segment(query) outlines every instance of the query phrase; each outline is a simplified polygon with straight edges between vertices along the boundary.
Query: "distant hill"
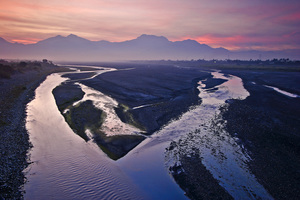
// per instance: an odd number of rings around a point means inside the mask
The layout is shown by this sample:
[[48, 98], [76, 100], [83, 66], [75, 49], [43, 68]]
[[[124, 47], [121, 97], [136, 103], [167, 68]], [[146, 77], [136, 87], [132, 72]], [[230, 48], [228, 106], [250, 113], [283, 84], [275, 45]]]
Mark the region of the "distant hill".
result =
[[224, 48], [213, 48], [205, 44], [201, 44], [194, 40], [170, 41], [165, 37], [161, 36], [148, 35], [144, 34], [135, 39], [121, 42], [111, 42], [103, 40], [99, 41], [91, 41], [72, 34], [66, 37], [60, 36], [60, 35], [43, 40], [36, 43], [26, 45], [18, 43], [11, 43], [0, 37], [0, 58], [9, 59], [36, 59], [40, 60], [46, 58], [55, 61], [113, 61], [136, 60], [154, 60], [169, 59], [174, 60], [209, 59], [260, 59], [258, 58], [266, 59], [279, 58], [300, 59], [300, 50], [274, 51], [230, 51]]

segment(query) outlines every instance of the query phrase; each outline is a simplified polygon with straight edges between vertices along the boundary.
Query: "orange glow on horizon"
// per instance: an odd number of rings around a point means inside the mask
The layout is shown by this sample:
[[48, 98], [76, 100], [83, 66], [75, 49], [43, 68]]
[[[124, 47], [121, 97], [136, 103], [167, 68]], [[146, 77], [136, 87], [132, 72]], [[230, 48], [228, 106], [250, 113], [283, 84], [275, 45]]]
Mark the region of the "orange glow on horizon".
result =
[[29, 44], [34, 44], [38, 42], [40, 40], [38, 39], [12, 39], [11, 42], [14, 43]]
[[157, 0], [148, 1], [144, 0], [132, 0], [128, 1], [112, 0], [67, 0], [63, 1], [57, 0], [46, 1], [26, 0], [2, 0], [0, 4], [0, 36], [10, 42], [16, 42], [24, 44], [31, 44], [58, 35], [65, 35], [73, 34], [92, 41], [106, 40], [112, 42], [120, 42], [134, 39], [140, 35], [145, 34], [163, 36], [173, 41], [180, 41], [186, 39], [191, 39], [215, 48], [223, 47], [229, 50], [247, 50], [251, 49], [280, 50], [288, 48], [300, 48], [300, 33], [299, 29], [300, 11], [300, 4], [294, 2], [254, 0], [250, 2], [229, 0], [225, 3], [219, 0], [215, 1], [201, 0], [178, 1], [168, 0], [161, 1]]
[[202, 35], [204, 36], [192, 37], [183, 37], [179, 39], [182, 40], [186, 40], [191, 39], [196, 41], [201, 44], [205, 44], [211, 47], [216, 48], [222, 47], [227, 49], [230, 50], [238, 50], [241, 48], [237, 44], [246, 40], [246, 38], [242, 36], [238, 35], [235, 36], [219, 37], [211, 35]]
[[[235, 51], [236, 50], [253, 50], [272, 51], [288, 49], [297, 49], [300, 47], [295, 45], [283, 44], [285, 43], [285, 39], [292, 36], [297, 34], [297, 32], [293, 32], [293, 33], [281, 36], [266, 37], [262, 36], [255, 37], [238, 35], [230, 36], [219, 36], [209, 35], [211, 34], [195, 37], [182, 37], [178, 40], [184, 40], [191, 39], [196, 41], [201, 44], [205, 44], [209, 46], [214, 48], [218, 48], [220, 47]], [[269, 45], [264, 45], [262, 44], [266, 43]]]

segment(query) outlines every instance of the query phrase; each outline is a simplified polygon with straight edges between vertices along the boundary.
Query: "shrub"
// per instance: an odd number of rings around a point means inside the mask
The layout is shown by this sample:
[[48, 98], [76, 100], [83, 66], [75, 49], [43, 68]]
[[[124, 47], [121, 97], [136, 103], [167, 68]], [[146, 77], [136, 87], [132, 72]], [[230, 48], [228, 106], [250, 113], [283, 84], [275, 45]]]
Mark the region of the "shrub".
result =
[[11, 66], [0, 64], [0, 78], [5, 78], [9, 79], [14, 71], [14, 70]]

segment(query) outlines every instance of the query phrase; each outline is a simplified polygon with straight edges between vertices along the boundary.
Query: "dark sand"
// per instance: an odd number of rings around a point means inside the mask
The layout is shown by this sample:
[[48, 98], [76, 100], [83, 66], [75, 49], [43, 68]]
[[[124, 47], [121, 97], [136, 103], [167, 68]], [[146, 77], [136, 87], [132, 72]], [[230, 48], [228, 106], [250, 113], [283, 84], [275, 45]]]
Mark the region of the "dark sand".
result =
[[[244, 85], [251, 95], [244, 100], [234, 100], [228, 101], [229, 105], [228, 110], [224, 108], [222, 112], [223, 119], [227, 121], [226, 130], [233, 136], [239, 138], [239, 145], [243, 145], [246, 148], [252, 159], [248, 164], [251, 171], [270, 194], [276, 199], [299, 199], [300, 195], [300, 136], [300, 98], [290, 98], [262, 85], [268, 85], [273, 86], [291, 93], [300, 94], [300, 72], [294, 71], [277, 71], [257, 69], [258, 70], [246, 70], [242, 68], [238, 70], [222, 70], [222, 72], [238, 76], [243, 79]], [[213, 199], [227, 199], [227, 195], [221, 191], [224, 188], [219, 188], [213, 185], [215, 181], [212, 176], [201, 163], [201, 159], [195, 155], [191, 158], [181, 157], [182, 166], [177, 167], [184, 169], [184, 173], [176, 173], [173, 168], [170, 170], [178, 184], [183, 188], [191, 199], [209, 199], [208, 193], [212, 192], [219, 195], [213, 197]], [[202, 181], [209, 183], [201, 186], [197, 177], [201, 177]], [[219, 191], [215, 192], [216, 188]]]
[[[180, 155], [181, 166], [176, 166], [170, 167], [169, 170], [175, 180], [179, 185], [186, 193], [186, 196], [193, 200], [202, 199], [206, 199], [210, 200], [217, 199], [222, 199], [226, 200], [233, 199], [230, 195], [224, 188], [219, 185], [219, 183], [213, 176], [206, 168], [202, 163], [200, 156], [195, 152], [194, 156], [188, 157], [184, 155]], [[170, 148], [172, 148], [172, 144], [171, 142]]]
[[[199, 69], [181, 68], [170, 66], [158, 66], [136, 65], [130, 67], [126, 65], [126, 67], [116, 66], [119, 70], [102, 74], [93, 79], [87, 80], [79, 80], [92, 75], [91, 73], [77, 74], [68, 74], [63, 76], [72, 79], [69, 83], [56, 87], [53, 92], [56, 100], [61, 112], [78, 99], [78, 89], [70, 89], [72, 82], [77, 80], [86, 85], [102, 92], [114, 98], [119, 102], [119, 106], [115, 110], [120, 119], [125, 122], [147, 132], [143, 134], [149, 135], [160, 128], [171, 120], [179, 116], [190, 108], [190, 106], [197, 105], [201, 102], [198, 97], [197, 82], [211, 76], [210, 73], [200, 71]], [[95, 128], [93, 132], [95, 141], [104, 152], [111, 158], [115, 160], [120, 158], [125, 155], [146, 137], [140, 136], [119, 136], [107, 137]], [[78, 133], [83, 139], [88, 140], [83, 130], [73, 124], [76, 121], [82, 121], [84, 113], [74, 115], [74, 108], [70, 109], [71, 114], [64, 114], [66, 120], [74, 131]], [[133, 108], [142, 105], [149, 105], [145, 107], [134, 109]], [[98, 109], [94, 108], [95, 113]], [[114, 65], [109, 67], [115, 67]], [[95, 124], [99, 123], [95, 121]]]
[[[299, 137], [300, 129], [300, 100], [284, 96], [269, 88], [262, 87], [263, 84], [274, 86], [292, 93], [300, 94], [299, 72], [274, 71], [257, 69], [253, 70], [242, 69], [229, 70], [221, 69], [225, 72], [242, 78], [246, 88], [252, 95], [243, 101], [231, 101], [228, 110], [224, 110], [223, 116], [227, 123], [227, 131], [240, 139], [240, 144], [245, 146], [253, 160], [249, 164], [251, 170], [261, 183], [275, 199], [299, 199], [300, 183], [299, 171], [300, 167], [300, 141]], [[182, 113], [187, 111], [189, 107], [200, 103], [196, 86], [197, 81], [212, 77], [207, 73], [202, 72], [200, 68], [178, 68], [170, 66], [152, 66], [135, 64], [117, 65], [110, 65], [121, 69], [134, 67], [134, 70], [112, 72], [103, 74], [92, 80], [81, 81], [85, 84], [115, 98], [119, 102], [130, 107], [130, 113], [138, 123], [143, 124], [149, 135], [160, 128], [169, 121], [177, 117]], [[22, 197], [22, 186], [25, 182], [23, 171], [27, 165], [27, 153], [30, 146], [27, 132], [24, 126], [25, 112], [26, 105], [34, 95], [34, 90], [46, 76], [54, 71], [65, 70], [60, 68], [46, 68], [39, 71], [35, 70], [13, 75], [11, 79], [0, 79], [1, 83], [0, 108], [1, 115], [0, 122], [0, 167], [0, 198], [17, 199]], [[231, 199], [227, 192], [222, 189], [201, 163], [201, 159], [196, 157], [182, 158], [182, 167], [185, 173], [173, 173], [174, 178], [191, 199]], [[151, 106], [133, 110], [132, 107], [150, 104]], [[128, 122], [128, 118], [123, 116], [123, 121]], [[177, 172], [179, 169], [169, 169]], [[75, 93], [80, 96], [78, 89]], [[204, 181], [208, 184], [199, 184]], [[81, 77], [71, 77], [76, 79]]]
[[[120, 103], [130, 107], [129, 113], [132, 114], [136, 121], [142, 125], [146, 130], [148, 134], [151, 134], [173, 119], [179, 116], [190, 108], [190, 106], [197, 105], [202, 101], [198, 98], [197, 81], [211, 77], [210, 73], [204, 72], [199, 69], [193, 68], [179, 68], [172, 66], [154, 65], [152, 66], [142, 65], [140, 66], [134, 66], [134, 68], [129, 70], [122, 70], [105, 73], [91, 80], [83, 80], [82, 83], [90, 87], [100, 91], [110, 96], [115, 99]], [[134, 109], [132, 108], [144, 105], [151, 105], [142, 108]]]
[[[117, 113], [122, 121], [129, 123], [132, 118], [139, 123], [147, 130], [147, 134], [151, 134], [173, 119], [175, 119], [188, 110], [191, 106], [200, 104], [201, 100], [198, 96], [199, 92], [197, 88], [199, 79], [205, 82], [207, 88], [212, 88], [217, 85], [221, 84], [226, 80], [220, 79], [212, 79], [209, 72], [205, 72], [200, 68], [181, 68], [170, 66], [159, 66], [161, 65], [151, 66], [144, 65], [140, 66], [134, 66], [134, 69], [116, 71], [103, 74], [92, 80], [85, 80], [81, 82], [116, 99], [121, 105], [116, 109]], [[192, 199], [232, 199], [225, 189], [221, 187], [208, 170], [201, 164], [201, 158], [195, 156], [191, 158], [183, 157], [181, 159], [182, 166], [169, 169], [175, 179], [182, 189], [186, 191], [188, 197]], [[122, 109], [123, 106], [128, 106], [130, 109], [125, 113]], [[72, 79], [79, 79], [79, 76], [66, 76]], [[142, 105], [146, 105], [145, 107], [134, 109], [133, 108]], [[127, 68], [133, 68], [128, 65]], [[111, 152], [105, 152], [109, 155]]]
[[[103, 111], [96, 108], [90, 100], [77, 104], [79, 105], [73, 106], [76, 101], [81, 100], [84, 94], [80, 87], [77, 85], [72, 84], [72, 82], [68, 82], [60, 85], [53, 90], [53, 94], [59, 109], [66, 121], [75, 133], [77, 134], [86, 141], [90, 140], [85, 131], [89, 129], [93, 135], [93, 138], [96, 143], [111, 159], [116, 160], [124, 156], [125, 155], [143, 140], [146, 138], [142, 136], [114, 136], [106, 137], [105, 133], [101, 132], [100, 129], [106, 115]], [[76, 78], [80, 77], [77, 73]], [[67, 108], [68, 112], [64, 112]]]
[[300, 98], [294, 98], [288, 97], [262, 85], [269, 85], [300, 95], [300, 72], [285, 72], [259, 71], [237, 71], [230, 70], [229, 73], [239, 76], [243, 79], [245, 88], [252, 94], [246, 99], [242, 101], [232, 101], [227, 111], [224, 111], [223, 117], [227, 122], [227, 129], [233, 136], [234, 134], [240, 139], [240, 143], [244, 145], [251, 153], [252, 160], [249, 164], [251, 170], [261, 183], [275, 199], [299, 199], [300, 195], [300, 172], [299, 174], [300, 165]]
[[85, 93], [81, 90], [80, 86], [72, 84], [73, 83], [64, 83], [59, 86], [55, 88], [52, 92], [54, 96], [59, 109], [62, 112], [69, 107], [73, 105], [72, 104], [79, 100], [83, 98], [84, 94]]
[[[262, 85], [268, 85], [276, 87], [282, 90], [300, 95], [300, 70], [290, 69], [274, 71], [274, 69], [258, 69], [246, 70], [244, 66], [239, 69], [225, 69], [221, 66], [222, 72], [238, 76], [243, 79], [244, 87], [249, 91], [251, 95], [243, 101], [237, 100], [231, 100], [226, 102], [230, 103], [228, 110], [224, 109], [222, 113], [223, 119], [227, 121], [226, 130], [233, 136], [239, 138], [239, 145], [244, 145], [252, 159], [248, 164], [251, 171], [270, 194], [276, 199], [299, 199], [300, 195], [300, 175], [299, 171], [300, 167], [300, 98], [290, 98]], [[175, 180], [191, 199], [227, 199], [229, 195], [224, 189], [219, 186], [210, 173], [201, 163], [201, 159], [196, 152], [192, 158], [180, 156], [181, 166], [175, 166], [175, 168], [169, 169]], [[205, 81], [208, 89], [223, 82], [220, 80], [209, 78]], [[208, 184], [202, 184], [198, 182], [204, 182]]]
[[10, 63], [7, 65], [13, 65], [15, 69], [10, 75], [10, 78], [0, 78], [0, 137], [0, 199], [22, 199], [23, 185], [26, 180], [23, 171], [29, 164], [27, 154], [30, 148], [29, 137], [25, 127], [26, 107], [27, 103], [33, 98], [35, 90], [46, 77], [48, 75], [54, 72], [65, 71], [68, 69], [48, 64], [43, 64], [39, 62], [34, 62], [37, 64], [32, 67], [29, 64], [25, 67], [16, 63]]
[[[290, 98], [276, 92], [262, 85], [269, 85], [300, 95], [299, 72], [291, 72], [264, 70], [260, 69], [246, 70], [243, 66], [241, 69], [227, 70], [221, 68], [223, 72], [238, 76], [243, 79], [245, 88], [250, 92], [251, 96], [242, 101], [230, 101], [229, 109], [223, 111], [224, 119], [228, 121], [227, 128], [228, 132], [240, 139], [240, 144], [245, 146], [253, 160], [249, 164], [251, 170], [260, 182], [275, 199], [297, 199], [299, 195], [299, 139], [300, 105], [299, 98]], [[85, 84], [115, 98], [119, 102], [131, 108], [128, 112], [146, 129], [149, 135], [160, 128], [170, 120], [179, 116], [191, 106], [200, 104], [202, 100], [198, 99], [197, 81], [206, 79], [206, 88], [211, 88], [224, 82], [220, 79], [211, 79], [210, 74], [202, 71], [200, 67], [179, 68], [168, 66], [159, 66], [135, 65], [134, 69], [117, 71], [103, 74], [92, 80], [81, 81]], [[231, 196], [223, 189], [201, 163], [201, 159], [196, 156], [191, 158], [181, 158], [182, 166], [177, 167], [184, 169], [184, 173], [177, 174], [175, 169], [170, 169], [176, 181], [186, 192], [191, 199], [211, 198], [227, 199]], [[119, 116], [124, 122], [128, 122], [121, 112]], [[149, 105], [143, 108], [131, 109], [142, 105]], [[119, 69], [131, 68], [128, 65]], [[199, 184], [200, 180], [208, 184]]]

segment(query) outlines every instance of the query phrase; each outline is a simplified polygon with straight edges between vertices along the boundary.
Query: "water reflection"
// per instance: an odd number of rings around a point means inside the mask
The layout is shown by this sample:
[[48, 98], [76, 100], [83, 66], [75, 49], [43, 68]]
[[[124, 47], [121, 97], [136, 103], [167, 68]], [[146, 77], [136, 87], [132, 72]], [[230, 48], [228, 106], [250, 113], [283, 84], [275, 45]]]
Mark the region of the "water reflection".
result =
[[25, 199], [123, 199], [147, 199], [147, 195], [143, 194], [136, 184], [113, 163], [97, 146], [92, 143], [87, 143], [74, 133], [65, 121], [63, 117], [60, 113], [56, 105], [55, 100], [52, 94], [52, 90], [68, 78], [62, 78], [60, 74], [51, 74], [36, 90], [36, 96], [28, 105], [27, 110], [26, 127], [30, 136], [30, 140], [33, 145], [32, 151], [30, 151], [30, 160], [33, 162], [26, 171], [26, 176], [28, 181], [25, 185]]
[[300, 96], [296, 94], [291, 93], [280, 89], [272, 86], [264, 85], [265, 87], [270, 88], [276, 91], [277, 92], [289, 97], [295, 98], [299, 98]]
[[[30, 140], [34, 147], [31, 153], [31, 159], [34, 163], [27, 170], [29, 182], [25, 186], [25, 199], [161, 199], [186, 199], [184, 193], [172, 179], [166, 170], [164, 152], [172, 140], [177, 141], [178, 147], [166, 154], [167, 165], [171, 166], [180, 162], [178, 157], [179, 153], [190, 154], [197, 148], [201, 154], [205, 166], [209, 169], [224, 188], [235, 198], [258, 196], [264, 198], [270, 198], [262, 186], [257, 183], [254, 176], [250, 174], [245, 163], [250, 158], [230, 135], [224, 131], [222, 121], [218, 119], [219, 108], [229, 98], [246, 98], [249, 94], [243, 87], [242, 80], [234, 76], [225, 76], [219, 72], [212, 72], [214, 78], [226, 79], [226, 82], [218, 86], [213, 90], [206, 90], [204, 84], [199, 83], [200, 98], [204, 99], [202, 105], [194, 108], [183, 114], [179, 120], [173, 121], [139, 145], [127, 155], [116, 162], [112, 161], [92, 142], [87, 143], [72, 131], [58, 110], [52, 94], [54, 88], [67, 79], [61, 77], [62, 73], [50, 75], [37, 89], [35, 99], [28, 104], [26, 127], [30, 134]], [[140, 131], [131, 127], [123, 126], [115, 114], [113, 108], [117, 105], [116, 101], [100, 92], [79, 84], [85, 93], [83, 100], [91, 99], [97, 107], [111, 114], [108, 118], [105, 127], [107, 133], [116, 134], [114, 127], [119, 127], [118, 133], [125, 131], [126, 133]], [[97, 75], [104, 73], [106, 69], [102, 69], [97, 71]], [[179, 138], [184, 143], [178, 142]]]
[[125, 123], [120, 120], [115, 111], [115, 108], [118, 107], [118, 102], [112, 98], [104, 94], [99, 91], [93, 89], [82, 84], [78, 84], [81, 88], [85, 94], [83, 98], [79, 101], [74, 103], [74, 106], [80, 103], [85, 101], [90, 100], [92, 101], [95, 107], [103, 111], [106, 115], [106, 116], [102, 125], [101, 129], [107, 136], [120, 135], [133, 135], [140, 134], [141, 130], [135, 127]]
[[[224, 83], [215, 87], [215, 91], [213, 92], [209, 89], [204, 89], [205, 85], [200, 82], [198, 88], [200, 92], [199, 97], [202, 98], [202, 104], [193, 111], [194, 114], [193, 118], [196, 118], [197, 122], [193, 125], [193, 130], [189, 132], [185, 131], [179, 139], [172, 143], [172, 147], [166, 152], [167, 167], [181, 165], [180, 158], [182, 156], [192, 157], [195, 153], [198, 154], [202, 161], [202, 163], [228, 192], [236, 199], [254, 199], [258, 198], [269, 199], [273, 199], [262, 186], [259, 184], [253, 174], [250, 173], [246, 163], [248, 162], [250, 158], [246, 151], [242, 147], [237, 144], [237, 138], [233, 138], [229, 133], [224, 130], [224, 122], [220, 115], [220, 107], [224, 105], [226, 100], [231, 99], [244, 99], [250, 94], [244, 89], [242, 81], [239, 77], [229, 75], [228, 77], [219, 72], [213, 72], [212, 74], [215, 78], [228, 80]], [[177, 126], [185, 125], [182, 123]]]

